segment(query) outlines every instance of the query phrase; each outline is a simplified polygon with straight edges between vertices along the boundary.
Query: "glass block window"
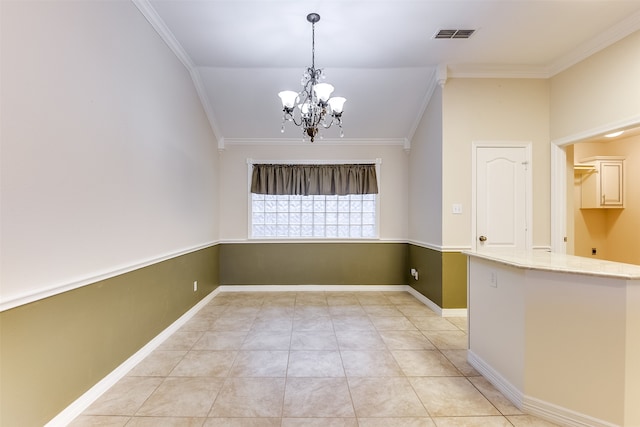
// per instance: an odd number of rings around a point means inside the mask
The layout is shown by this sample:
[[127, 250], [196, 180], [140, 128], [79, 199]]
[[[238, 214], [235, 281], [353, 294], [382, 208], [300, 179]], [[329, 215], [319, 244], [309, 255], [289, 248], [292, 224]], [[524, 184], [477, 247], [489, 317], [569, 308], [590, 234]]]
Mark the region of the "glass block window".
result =
[[340, 239], [377, 238], [377, 202], [375, 194], [338, 196], [334, 195], [315, 195], [311, 196], [291, 195], [264, 195], [251, 193], [251, 238], [331, 238]]

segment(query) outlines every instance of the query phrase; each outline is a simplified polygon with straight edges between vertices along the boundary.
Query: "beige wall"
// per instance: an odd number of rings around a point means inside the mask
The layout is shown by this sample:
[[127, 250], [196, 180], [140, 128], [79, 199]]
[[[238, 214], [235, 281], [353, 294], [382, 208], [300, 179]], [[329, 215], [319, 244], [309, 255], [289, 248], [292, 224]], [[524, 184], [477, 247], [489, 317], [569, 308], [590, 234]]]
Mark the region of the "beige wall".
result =
[[605, 131], [623, 124], [640, 123], [640, 84], [638, 80], [640, 73], [640, 30], [550, 79], [551, 95], [550, 113], [551, 121], [551, 140], [575, 137], [598, 130]]
[[[640, 340], [636, 339], [640, 336], [640, 303], [640, 286], [631, 287], [630, 285], [627, 289], [626, 300], [626, 308], [627, 318], [625, 342], [625, 363], [627, 367], [626, 378], [640, 378]], [[640, 406], [636, 403], [640, 401], [640, 381], [625, 381], [625, 423], [628, 425], [640, 425]]]
[[[471, 157], [472, 141], [523, 141], [532, 143], [533, 191], [533, 246], [546, 247], [550, 245], [550, 193], [549, 106], [549, 84], [547, 80], [531, 79], [449, 79], [444, 87], [443, 104], [443, 193], [442, 212], [443, 246], [471, 247], [471, 200], [472, 196]], [[463, 204], [463, 215], [453, 215], [451, 211], [453, 203]]]
[[[626, 345], [637, 347], [637, 336], [627, 341], [626, 330], [637, 308], [626, 305], [637, 303], [633, 300], [627, 301], [627, 290], [638, 286], [637, 282], [633, 283], [618, 279], [588, 276], [574, 276], [569, 274], [531, 270], [524, 270], [522, 281], [524, 288], [526, 323], [525, 365], [524, 374], [525, 394], [545, 402], [621, 426], [635, 426], [635, 423], [624, 423], [627, 374], [637, 370], [637, 361], [626, 364]], [[637, 414], [637, 403], [628, 412]]]
[[573, 145], [575, 162], [588, 157], [597, 156], [620, 156], [625, 157], [625, 209], [580, 209], [580, 187], [577, 173], [574, 187], [575, 201], [574, 209], [575, 229], [575, 255], [591, 257], [591, 248], [597, 248], [596, 258], [635, 264], [640, 264], [640, 136], [633, 136], [609, 142], [593, 143], [581, 143]]
[[221, 154], [220, 187], [220, 196], [223, 202], [220, 207], [220, 236], [223, 241], [245, 241], [248, 237], [248, 216], [249, 182], [247, 159], [258, 161], [284, 161], [307, 160], [329, 161], [382, 159], [380, 170], [380, 240], [407, 240], [407, 216], [406, 211], [408, 192], [408, 158], [402, 146], [390, 143], [386, 145], [368, 144], [337, 144], [322, 143], [270, 144], [265, 142], [252, 145], [229, 144]]

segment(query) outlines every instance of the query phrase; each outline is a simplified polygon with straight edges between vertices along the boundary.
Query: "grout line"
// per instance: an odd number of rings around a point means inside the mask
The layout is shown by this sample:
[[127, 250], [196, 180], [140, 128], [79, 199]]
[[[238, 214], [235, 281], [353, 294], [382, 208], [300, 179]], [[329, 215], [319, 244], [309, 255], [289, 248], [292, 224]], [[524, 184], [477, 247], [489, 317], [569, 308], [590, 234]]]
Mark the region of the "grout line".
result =
[[[312, 304], [316, 297], [314, 296], [309, 300], [305, 300], [305, 296], [300, 292], [292, 291], [296, 294], [292, 305], [268, 305], [265, 297], [255, 301], [255, 305], [233, 305], [234, 299], [230, 299], [222, 304], [226, 307], [216, 314], [205, 326], [198, 327], [207, 327], [207, 331], [186, 331], [189, 332], [200, 332], [200, 336], [190, 344], [180, 359], [167, 374], [162, 377], [162, 381], [154, 389], [140, 406], [136, 410], [133, 415], [129, 416], [129, 422], [135, 417], [138, 412], [158, 389], [170, 376], [190, 352], [194, 351], [196, 345], [211, 328], [216, 320], [220, 319], [225, 314], [231, 314], [234, 308], [245, 308], [248, 316], [254, 316], [248, 331], [240, 331], [246, 333], [234, 355], [232, 362], [225, 376], [219, 378], [223, 381], [221, 386], [207, 411], [207, 419], [221, 395], [225, 385], [232, 377], [233, 369], [244, 346], [252, 333], [268, 333], [282, 332], [279, 330], [263, 329], [253, 329], [257, 324], [260, 314], [270, 308], [281, 308], [283, 312], [273, 311], [277, 314], [276, 318], [289, 318], [291, 321], [291, 328], [287, 330], [289, 334], [288, 341], [287, 359], [286, 368], [284, 372], [284, 386], [282, 398], [282, 405], [280, 413], [280, 420], [281, 426], [285, 415], [287, 386], [290, 378], [288, 374], [292, 359], [292, 354], [293, 334], [295, 332], [295, 319], [297, 308], [312, 307], [326, 307], [328, 317], [331, 322], [331, 330], [336, 346], [336, 351], [340, 358], [343, 376], [341, 377], [308, 377], [312, 378], [344, 378], [349, 395], [351, 405], [356, 422], [359, 418], [356, 409], [350, 382], [350, 378], [358, 378], [356, 377], [348, 377], [342, 352], [349, 351], [376, 352], [390, 354], [393, 360], [400, 370], [400, 375], [389, 377], [361, 377], [364, 378], [402, 378], [409, 383], [411, 389], [424, 409], [427, 416], [418, 418], [433, 419], [426, 405], [419, 396], [414, 386], [411, 381], [411, 377], [404, 371], [392, 351], [430, 351], [437, 350], [438, 354], [453, 366], [458, 375], [436, 376], [440, 378], [446, 377], [453, 378], [463, 378], [473, 386], [497, 411], [499, 415], [513, 425], [499, 409], [469, 378], [476, 375], [465, 375], [462, 371], [443, 351], [450, 349], [442, 349], [437, 346], [425, 335], [425, 331], [418, 328], [409, 316], [399, 310], [398, 307], [404, 305], [402, 300], [394, 300], [386, 298], [383, 292], [371, 292], [370, 295], [382, 295], [389, 304], [362, 304], [361, 300], [356, 297], [355, 303], [346, 304], [350, 306], [356, 304], [360, 308], [360, 313], [356, 314], [347, 314], [339, 310], [332, 312], [330, 307], [340, 307], [342, 304], [329, 304], [329, 293], [322, 291], [318, 292], [320, 302], [324, 301], [326, 304], [316, 305], [308, 305], [303, 302], [309, 302]], [[345, 332], [336, 328], [334, 320], [344, 317], [361, 317], [367, 319], [373, 326], [372, 330], [382, 342], [385, 347], [378, 349], [368, 349], [350, 348], [343, 349], [338, 340], [337, 332]], [[416, 331], [428, 342], [433, 346], [433, 349], [392, 349], [389, 344], [382, 337], [381, 332], [395, 333], [409, 331], [401, 330], [380, 330], [373, 321], [374, 318], [391, 318], [404, 319], [416, 328]], [[376, 315], [375, 309], [372, 313], [366, 312], [365, 307], [373, 305], [379, 305], [392, 307], [402, 315], [392, 316]], [[455, 327], [457, 332], [461, 332], [468, 336], [468, 332], [459, 327], [455, 323], [446, 320]], [[310, 330], [308, 331], [297, 331], [300, 332], [308, 332], [312, 334], [319, 331]], [[259, 349], [250, 349], [245, 351], [261, 351], [262, 345]], [[307, 350], [306, 345], [302, 351], [316, 351], [314, 350]], [[346, 418], [344, 417], [321, 417], [324, 418]], [[203, 350], [201, 351], [222, 351], [218, 349], [214, 350]], [[214, 298], [206, 304], [213, 303]], [[276, 350], [264, 349], [264, 351], [274, 351]], [[346, 332], [352, 331], [348, 327]], [[321, 418], [319, 417], [305, 417], [308, 418]], [[356, 332], [363, 332], [358, 330], [352, 330]], [[250, 295], [252, 299], [256, 295]], [[475, 415], [480, 418], [483, 415]], [[225, 295], [221, 292], [220, 297]], [[263, 377], [266, 378], [277, 378], [275, 377]], [[202, 376], [197, 376], [193, 378], [199, 378]], [[219, 332], [226, 332], [221, 330]]]

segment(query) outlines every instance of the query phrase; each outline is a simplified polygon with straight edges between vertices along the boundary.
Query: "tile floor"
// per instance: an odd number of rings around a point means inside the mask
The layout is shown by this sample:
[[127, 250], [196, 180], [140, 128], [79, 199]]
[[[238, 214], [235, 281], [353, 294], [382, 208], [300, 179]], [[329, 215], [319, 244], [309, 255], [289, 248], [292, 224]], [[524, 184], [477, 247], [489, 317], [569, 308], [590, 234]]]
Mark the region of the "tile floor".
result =
[[441, 318], [407, 292], [322, 292], [236, 293], [221, 293], [76, 419], [70, 426], [162, 426], [243, 427], [248, 426], [397, 427], [552, 426], [552, 424], [520, 412], [466, 362], [467, 334], [466, 318]]

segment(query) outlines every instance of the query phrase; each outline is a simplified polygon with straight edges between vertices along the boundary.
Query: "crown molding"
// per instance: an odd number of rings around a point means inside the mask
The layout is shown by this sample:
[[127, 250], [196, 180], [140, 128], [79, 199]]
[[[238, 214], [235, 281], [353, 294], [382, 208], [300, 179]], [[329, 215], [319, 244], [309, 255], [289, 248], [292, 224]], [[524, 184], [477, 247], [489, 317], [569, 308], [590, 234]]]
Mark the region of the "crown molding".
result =
[[176, 56], [183, 64], [187, 70], [191, 72], [195, 67], [191, 59], [173, 34], [168, 28], [166, 24], [153, 7], [148, 0], [131, 0], [150, 24]]
[[181, 62], [189, 73], [204, 111], [210, 125], [212, 131], [217, 141], [219, 149], [224, 149], [224, 140], [217, 124], [199, 72], [197, 68], [182, 46], [169, 29], [164, 21], [158, 14], [148, 0], [131, 0], [145, 18], [165, 43]]
[[[608, 47], [636, 31], [640, 30], [640, 12], [636, 12], [617, 24], [547, 65], [499, 64], [441, 64], [432, 68], [431, 74], [428, 78], [428, 85], [421, 109], [405, 138], [389, 139], [325, 139], [314, 143], [314, 145], [403, 145], [406, 152], [410, 151], [411, 143], [420, 122], [438, 84], [445, 85], [448, 78], [503, 78], [526, 79], [548, 79], [591, 56], [599, 51]], [[300, 139], [224, 138], [217, 123], [198, 69], [189, 56], [148, 0], [131, 0], [150, 24], [189, 72], [217, 143], [219, 151], [223, 151], [227, 145], [300, 145]]]
[[563, 71], [632, 34], [640, 29], [640, 11], [629, 16], [622, 21], [585, 43], [573, 49], [573, 51], [552, 63], [549, 69], [549, 77], [553, 76]]
[[216, 138], [219, 150], [223, 150], [225, 146], [225, 141], [220, 131], [216, 120], [215, 119], [212, 108], [199, 72], [197, 69], [194, 69], [189, 71], [197, 93], [202, 105], [215, 138]]
[[503, 64], [450, 64], [448, 67], [448, 78], [512, 78], [535, 79], [545, 79], [550, 77], [549, 67], [541, 66], [513, 65]]
[[[438, 76], [438, 68], [433, 68], [431, 74], [429, 75], [427, 80], [428, 84], [426, 92], [420, 109], [408, 134], [407, 140], [408, 142], [408, 146], [405, 146], [405, 151], [409, 152], [411, 146], [411, 142], [413, 139], [421, 121], [435, 91], [435, 90], [439, 83]], [[446, 73], [447, 68], [446, 64], [440, 67], [444, 67]]]
[[303, 145], [314, 147], [331, 145], [350, 146], [399, 146], [406, 147], [406, 138], [340, 138], [325, 138], [312, 143], [308, 141], [302, 142], [300, 138], [285, 138], [281, 139], [277, 138], [224, 138], [224, 144], [225, 148], [232, 146], [242, 146], [261, 145], [263, 146], [294, 145], [298, 146]]
[[636, 12], [602, 33], [588, 41], [578, 46], [568, 53], [546, 65], [476, 64], [448, 64], [448, 77], [461, 78], [516, 78], [539, 79], [548, 79], [610, 46], [640, 29], [640, 12]]

